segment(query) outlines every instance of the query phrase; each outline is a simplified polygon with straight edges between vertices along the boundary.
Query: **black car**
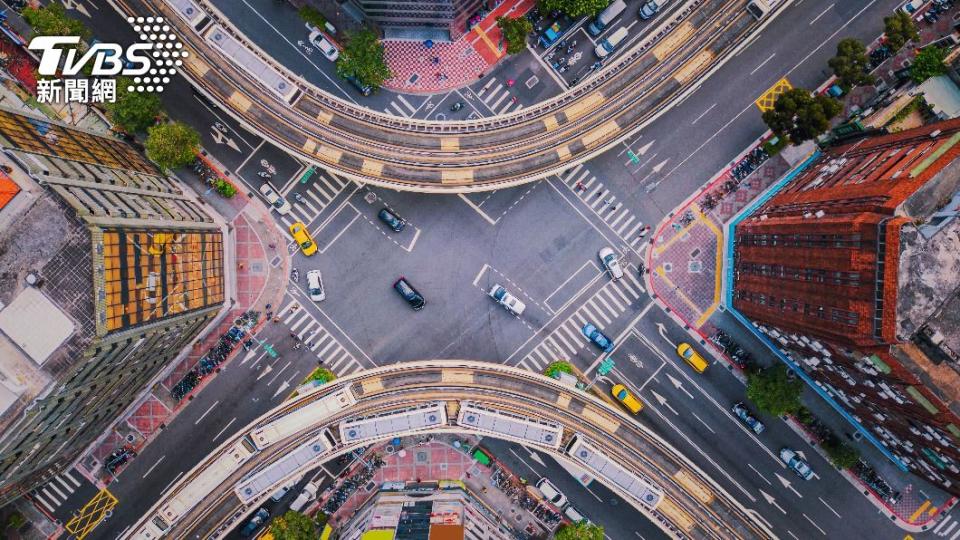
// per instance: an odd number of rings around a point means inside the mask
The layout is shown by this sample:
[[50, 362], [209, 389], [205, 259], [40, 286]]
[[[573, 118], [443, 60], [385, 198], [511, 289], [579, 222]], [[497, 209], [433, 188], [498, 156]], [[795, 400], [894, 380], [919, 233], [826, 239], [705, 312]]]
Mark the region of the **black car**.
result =
[[421, 294], [413, 288], [405, 278], [403, 276], [394, 283], [393, 287], [410, 305], [415, 311], [421, 310], [425, 304], [425, 300]]
[[346, 79], [349, 82], [358, 90], [361, 95], [365, 96], [369, 96], [372, 92], [373, 88], [360, 82], [360, 80], [353, 76], [347, 76]]
[[406, 224], [405, 220], [392, 211], [387, 208], [383, 208], [378, 214], [378, 218], [388, 226], [395, 232], [399, 232], [402, 231]]

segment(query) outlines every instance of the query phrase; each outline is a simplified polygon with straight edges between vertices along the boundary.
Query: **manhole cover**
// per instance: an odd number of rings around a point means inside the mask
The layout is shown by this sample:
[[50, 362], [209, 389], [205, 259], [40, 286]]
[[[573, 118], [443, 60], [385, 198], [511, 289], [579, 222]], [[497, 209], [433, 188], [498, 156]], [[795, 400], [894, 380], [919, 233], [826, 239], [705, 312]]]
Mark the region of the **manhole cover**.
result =
[[280, 257], [276, 257], [270, 261], [271, 266], [276, 267], [280, 264], [281, 260], [281, 258]]
[[698, 273], [702, 272], [703, 266], [702, 261], [690, 261], [688, 264], [688, 271], [692, 273]]
[[428, 461], [428, 453], [426, 452], [417, 452], [416, 455], [416, 460], [423, 463]]
[[368, 192], [364, 197], [365, 203], [366, 201], [369, 205], [370, 204], [374, 203], [377, 199], [377, 195], [376, 194], [372, 192]]
[[263, 264], [259, 262], [257, 262], [251, 264], [251, 271], [255, 272], [260, 273], [263, 271]]
[[697, 248], [693, 250], [690, 255], [691, 258], [696, 259], [699, 255], [701, 252], [702, 251], [698, 248]]
[[408, 80], [408, 85], [413, 85], [419, 78], [419, 74], [415, 73], [411, 75], [411, 76]]
[[664, 272], [668, 272], [666, 273], [672, 272], [672, 263], [664, 263], [662, 267]]

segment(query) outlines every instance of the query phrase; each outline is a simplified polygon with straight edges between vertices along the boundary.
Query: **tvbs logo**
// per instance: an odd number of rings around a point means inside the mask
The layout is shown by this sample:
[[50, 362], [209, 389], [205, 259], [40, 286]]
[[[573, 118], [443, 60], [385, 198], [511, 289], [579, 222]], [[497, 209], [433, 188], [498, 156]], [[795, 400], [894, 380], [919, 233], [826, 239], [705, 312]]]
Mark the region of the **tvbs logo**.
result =
[[39, 51], [41, 55], [38, 72], [43, 77], [65, 76], [70, 77], [85, 73], [95, 78], [124, 76], [133, 77], [134, 84], [129, 87], [129, 91], [160, 92], [182, 64], [187, 55], [177, 37], [160, 17], [129, 17], [128, 21], [138, 33], [139, 41], [125, 48], [117, 43], [94, 42], [82, 55], [79, 49], [80, 38], [76, 36], [41, 36], [33, 38], [28, 49]]

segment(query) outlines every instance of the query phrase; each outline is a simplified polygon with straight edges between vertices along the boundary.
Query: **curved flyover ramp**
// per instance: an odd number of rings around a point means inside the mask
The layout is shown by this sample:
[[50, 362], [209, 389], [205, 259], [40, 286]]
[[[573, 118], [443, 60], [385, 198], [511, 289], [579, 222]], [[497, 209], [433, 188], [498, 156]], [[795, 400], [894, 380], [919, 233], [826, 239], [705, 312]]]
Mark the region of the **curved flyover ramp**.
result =
[[290, 400], [242, 428], [181, 479], [132, 527], [126, 538], [220, 538], [280, 486], [333, 457], [373, 443], [405, 435], [448, 432], [471, 433], [517, 441], [581, 466], [622, 496], [673, 538], [770, 538], [774, 537], [754, 510], [747, 510], [692, 462], [651, 431], [593, 395], [561, 385], [557, 380], [524, 370], [491, 363], [451, 360], [404, 363], [353, 374]]
[[671, 13], [630, 50], [623, 53], [597, 73], [565, 94], [510, 115], [455, 122], [432, 122], [388, 116], [331, 96], [286, 69], [249, 41], [216, 8], [202, 0], [113, 0], [113, 4], [127, 17], [158, 15], [175, 30], [189, 55], [180, 69], [194, 85], [254, 132], [291, 153], [357, 181], [399, 189], [427, 192], [463, 192], [499, 189], [539, 179], [585, 161], [636, 132], [664, 112], [724, 62], [753, 33], [758, 31], [792, 0], [784, 0], [777, 9], [758, 22], [745, 9], [748, 0], [677, 0], [668, 7]]

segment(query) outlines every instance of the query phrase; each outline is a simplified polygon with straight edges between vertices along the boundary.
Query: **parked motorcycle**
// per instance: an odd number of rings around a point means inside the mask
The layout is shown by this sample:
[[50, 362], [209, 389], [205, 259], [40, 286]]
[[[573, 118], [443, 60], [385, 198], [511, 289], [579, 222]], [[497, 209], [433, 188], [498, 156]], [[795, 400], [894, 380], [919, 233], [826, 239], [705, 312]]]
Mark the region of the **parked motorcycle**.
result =
[[299, 282], [299, 274], [298, 269], [294, 268], [291, 271], [291, 280], [295, 282]]

